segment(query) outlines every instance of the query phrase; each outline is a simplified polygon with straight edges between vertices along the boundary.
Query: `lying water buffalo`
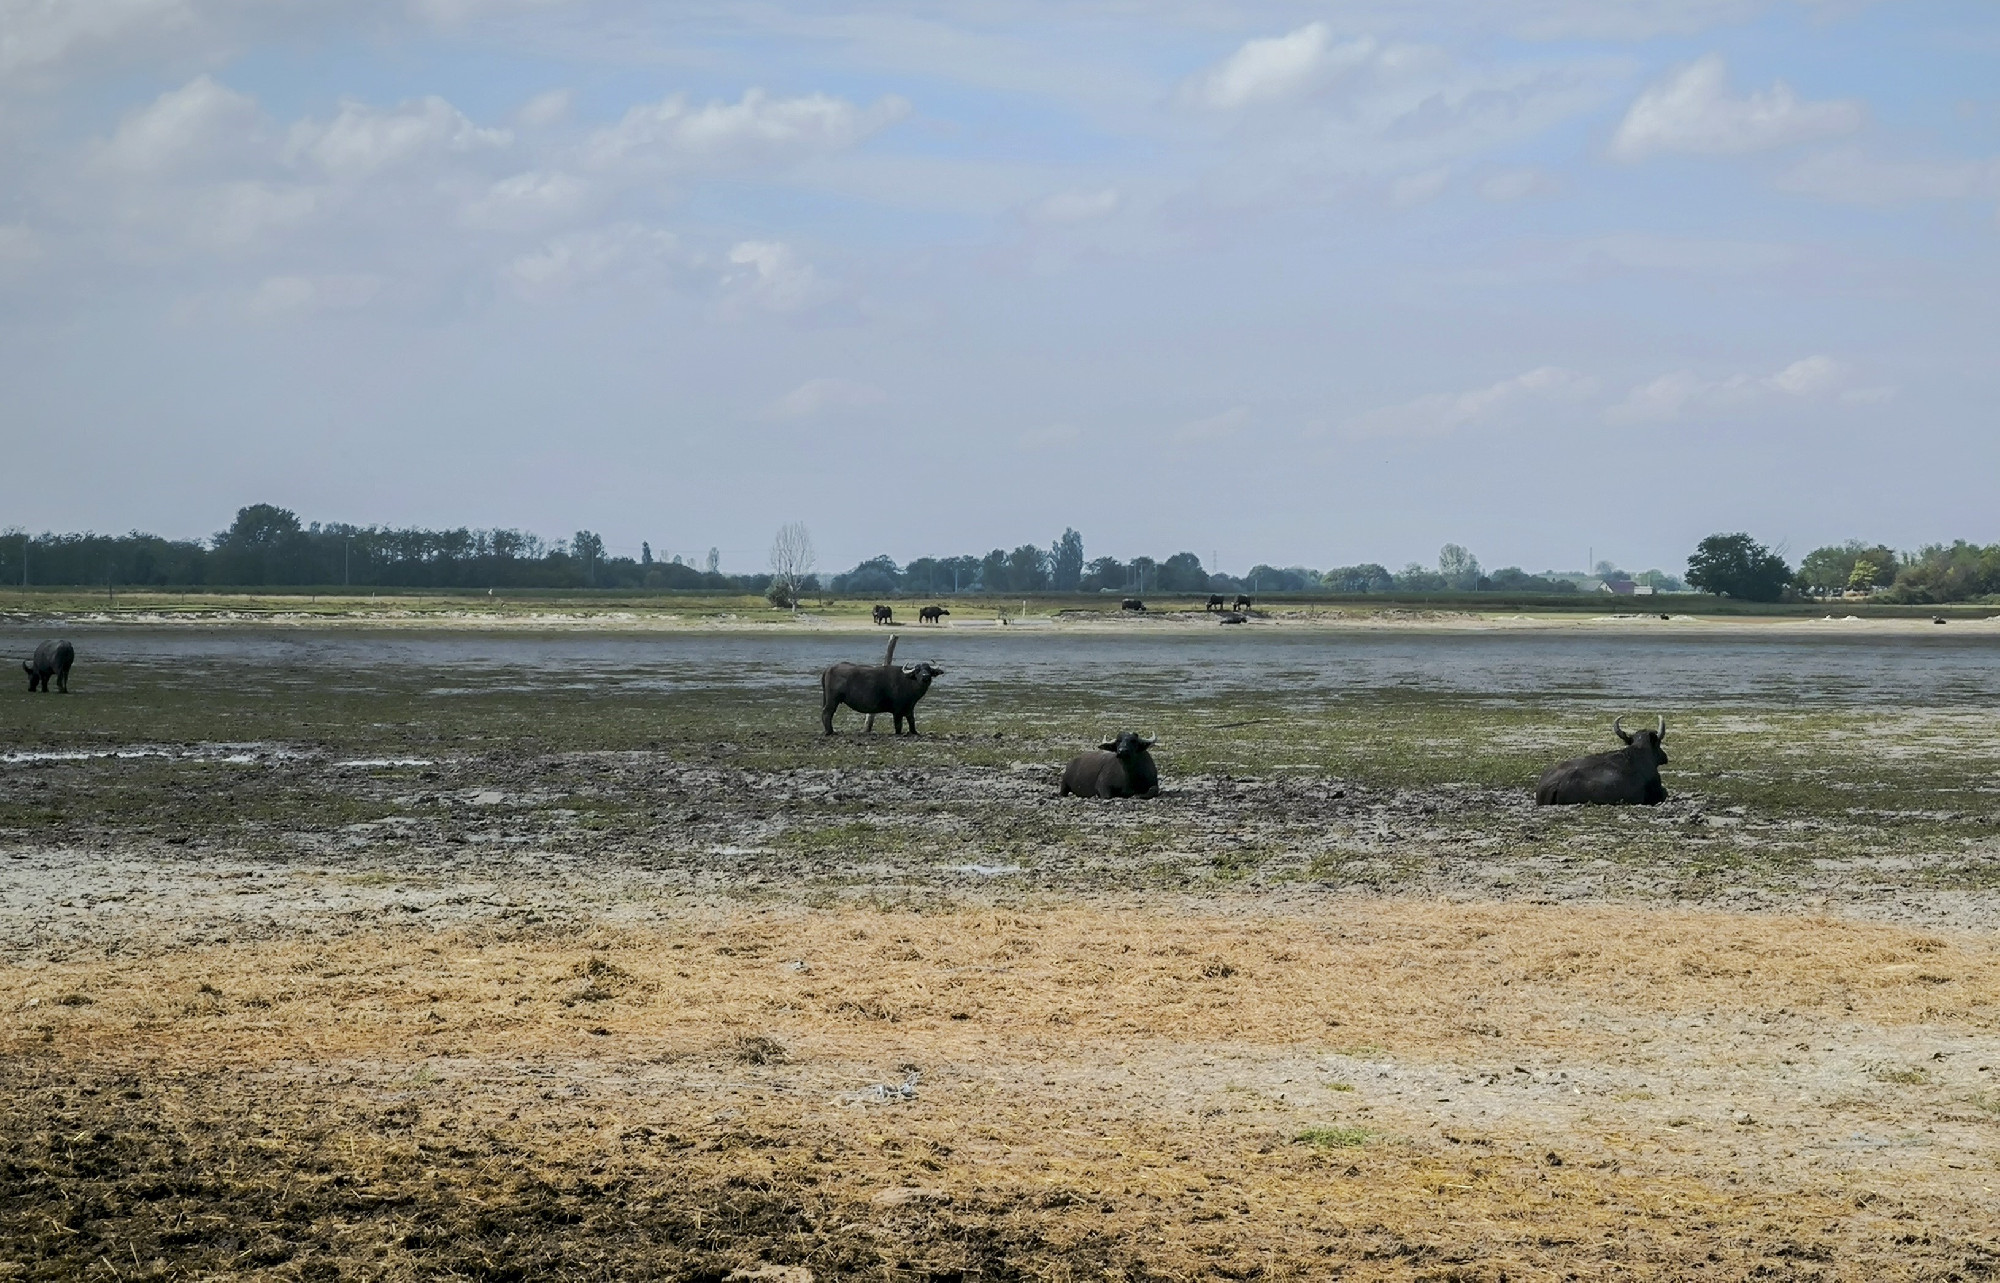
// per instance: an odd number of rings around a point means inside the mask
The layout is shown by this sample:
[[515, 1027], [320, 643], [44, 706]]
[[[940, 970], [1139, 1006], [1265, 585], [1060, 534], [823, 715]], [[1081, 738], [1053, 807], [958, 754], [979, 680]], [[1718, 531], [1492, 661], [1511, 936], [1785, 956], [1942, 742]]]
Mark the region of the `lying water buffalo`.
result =
[[1205, 611], [1219, 611], [1223, 609], [1226, 599], [1220, 594], [1211, 594], [1207, 600]]
[[927, 606], [919, 610], [919, 621], [925, 623], [941, 623], [943, 617], [951, 613], [948, 609], [938, 606]]
[[1124, 797], [1153, 798], [1159, 795], [1158, 771], [1149, 751], [1156, 741], [1126, 730], [1097, 749], [1078, 754], [1065, 768], [1059, 794], [1101, 798]]
[[892, 663], [895, 642], [892, 638], [883, 664], [871, 666], [840, 661], [821, 673], [823, 731], [830, 736], [833, 732], [833, 713], [843, 703], [857, 712], [868, 715], [867, 729], [871, 732], [875, 714], [892, 713], [896, 734], [902, 734], [905, 721], [910, 734], [917, 734], [913, 710], [934, 679], [945, 671], [927, 662], [899, 667]]
[[1120, 605], [1121, 610], [1126, 611], [1143, 612], [1147, 610], [1143, 600], [1136, 598], [1122, 598]]
[[872, 622], [878, 625], [894, 623], [893, 611], [890, 606], [877, 604], [872, 609]]
[[1657, 730], [1628, 733], [1622, 730], [1622, 718], [1614, 720], [1614, 731], [1628, 748], [1567, 760], [1548, 769], [1536, 784], [1535, 800], [1538, 805], [1565, 804], [1632, 804], [1657, 805], [1668, 798], [1657, 768], [1669, 760], [1660, 746], [1666, 730], [1665, 719], [1660, 716]]
[[29, 676], [29, 691], [48, 692], [51, 677], [55, 677], [58, 693], [67, 693], [67, 679], [74, 661], [74, 648], [68, 640], [42, 641], [36, 648], [31, 659], [23, 662], [22, 666]]

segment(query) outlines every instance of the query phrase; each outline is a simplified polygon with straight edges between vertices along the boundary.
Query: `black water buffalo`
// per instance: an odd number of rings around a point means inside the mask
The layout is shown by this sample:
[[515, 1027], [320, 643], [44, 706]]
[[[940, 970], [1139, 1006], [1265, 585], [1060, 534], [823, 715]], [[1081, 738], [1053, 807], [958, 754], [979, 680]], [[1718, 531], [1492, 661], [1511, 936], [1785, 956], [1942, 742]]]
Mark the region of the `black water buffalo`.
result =
[[872, 614], [872, 622], [878, 625], [889, 624], [893, 625], [894, 621], [892, 607], [878, 604], [873, 607]]
[[1125, 611], [1142, 612], [1146, 611], [1146, 607], [1142, 599], [1136, 598], [1122, 598], [1120, 605], [1121, 610]]
[[29, 691], [48, 692], [51, 676], [56, 680], [58, 693], [67, 693], [67, 680], [74, 661], [74, 648], [68, 640], [42, 641], [36, 648], [30, 660], [24, 661], [22, 667], [29, 677]]
[[843, 703], [855, 711], [868, 715], [867, 729], [871, 731], [875, 714], [892, 713], [896, 734], [902, 734], [905, 721], [912, 736], [917, 733], [913, 709], [927, 691], [933, 679], [944, 671], [927, 662], [900, 667], [890, 663], [870, 666], [841, 661], [821, 673], [823, 731], [832, 735], [834, 711]]
[[1207, 600], [1205, 611], [1219, 611], [1223, 609], [1225, 602], [1224, 596], [1218, 594], [1211, 594]]
[[948, 609], [938, 606], [927, 606], [919, 610], [919, 621], [926, 623], [941, 623], [943, 617], [951, 613]]
[[1668, 798], [1657, 768], [1669, 761], [1661, 747], [1666, 727], [1662, 716], [1656, 730], [1627, 733], [1622, 730], [1622, 718], [1614, 720], [1614, 731], [1627, 748], [1571, 759], [1547, 769], [1536, 785], [1535, 800], [1538, 805], [1583, 804], [1659, 804]]
[[1252, 604], [1251, 596], [1239, 594], [1235, 599], [1233, 609], [1237, 611], [1246, 611], [1250, 609]]
[[1158, 771], [1149, 751], [1155, 741], [1126, 730], [1097, 749], [1078, 754], [1064, 769], [1059, 794], [1102, 798], [1125, 797], [1153, 798], [1159, 795]]

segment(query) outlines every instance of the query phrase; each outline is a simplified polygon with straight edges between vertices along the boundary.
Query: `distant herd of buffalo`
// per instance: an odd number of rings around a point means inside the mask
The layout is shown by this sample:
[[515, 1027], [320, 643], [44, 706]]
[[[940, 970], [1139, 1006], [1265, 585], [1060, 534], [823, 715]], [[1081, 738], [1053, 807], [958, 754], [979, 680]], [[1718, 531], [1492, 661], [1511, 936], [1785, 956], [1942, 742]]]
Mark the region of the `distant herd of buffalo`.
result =
[[[1654, 729], [1625, 732], [1620, 717], [1612, 727], [1625, 748], [1566, 760], [1546, 770], [1537, 782], [1534, 797], [1538, 805], [1593, 804], [1657, 805], [1668, 797], [1658, 770], [1669, 761], [1661, 746], [1667, 729], [1662, 716]], [[873, 731], [875, 716], [886, 713], [892, 716], [894, 733], [916, 735], [915, 707], [944, 670], [928, 662], [899, 666], [892, 662], [897, 639], [892, 635], [882, 664], [836, 663], [820, 672], [823, 733], [832, 736], [834, 712], [843, 705], [867, 717], [866, 730]], [[1071, 760], [1062, 774], [1060, 794], [1107, 798], [1159, 796], [1159, 774], [1150, 752], [1156, 741], [1128, 730]], [[59, 693], [66, 693], [76, 652], [68, 640], [42, 641], [22, 666], [29, 679], [29, 691], [47, 692], [52, 679]], [[930, 606], [920, 613], [931, 622], [949, 611]], [[1248, 608], [1248, 598], [1238, 597], [1238, 609]], [[877, 606], [878, 623], [889, 608]], [[1215, 597], [1211, 605], [1220, 609], [1221, 597]]]

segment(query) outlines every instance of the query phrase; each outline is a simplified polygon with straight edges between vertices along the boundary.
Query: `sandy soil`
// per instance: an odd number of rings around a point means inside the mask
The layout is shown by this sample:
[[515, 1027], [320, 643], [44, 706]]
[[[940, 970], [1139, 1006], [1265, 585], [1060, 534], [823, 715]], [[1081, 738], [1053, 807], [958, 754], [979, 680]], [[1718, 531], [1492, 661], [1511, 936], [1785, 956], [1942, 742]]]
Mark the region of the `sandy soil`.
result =
[[[301, 1277], [583, 1274], [713, 1277], [773, 1263], [828, 1277], [1598, 1277], [1971, 1277], [2000, 1266], [1994, 1141], [2000, 1128], [2000, 960], [1986, 937], [1798, 915], [1440, 902], [1347, 895], [1089, 897], [1087, 903], [994, 905], [969, 897], [921, 911], [661, 897], [625, 913], [584, 911], [549, 884], [461, 888], [484, 909], [406, 905], [392, 887], [349, 886], [311, 930], [291, 930], [258, 869], [241, 867], [100, 906], [136, 928], [103, 944], [15, 962], [0, 993], [10, 1098], [0, 1230], [16, 1278], [64, 1274], [100, 1257], [123, 1277], [266, 1268]], [[173, 927], [220, 914], [235, 920], [205, 944]]]

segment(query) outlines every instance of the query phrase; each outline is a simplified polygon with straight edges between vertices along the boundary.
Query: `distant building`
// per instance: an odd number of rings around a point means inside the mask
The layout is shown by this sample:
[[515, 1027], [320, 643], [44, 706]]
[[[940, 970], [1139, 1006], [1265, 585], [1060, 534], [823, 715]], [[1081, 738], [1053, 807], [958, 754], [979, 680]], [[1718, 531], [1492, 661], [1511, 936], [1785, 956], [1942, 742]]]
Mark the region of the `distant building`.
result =
[[[1630, 596], [1642, 591], [1631, 579], [1617, 578], [1598, 581], [1597, 590], [1615, 595]], [[1653, 591], [1649, 586], [1642, 590], [1649, 594]]]

